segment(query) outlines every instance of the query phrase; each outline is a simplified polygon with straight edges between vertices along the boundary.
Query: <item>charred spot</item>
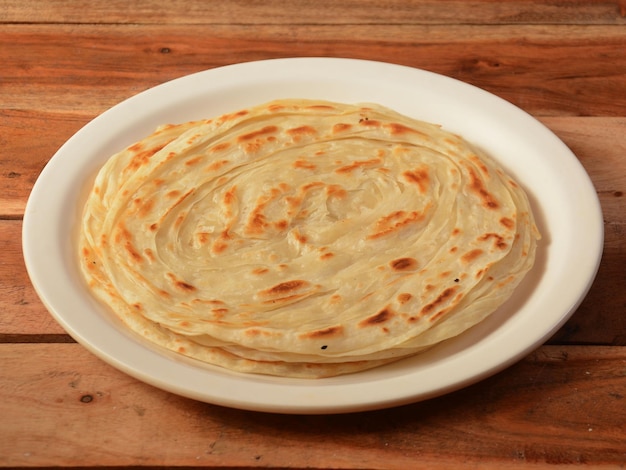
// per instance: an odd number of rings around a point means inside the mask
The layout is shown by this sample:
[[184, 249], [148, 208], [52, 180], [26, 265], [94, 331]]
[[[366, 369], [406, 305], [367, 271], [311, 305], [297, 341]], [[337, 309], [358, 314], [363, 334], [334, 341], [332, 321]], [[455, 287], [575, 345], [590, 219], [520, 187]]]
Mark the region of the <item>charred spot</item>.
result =
[[391, 268], [396, 271], [404, 271], [413, 270], [417, 268], [417, 260], [409, 257], [401, 258], [391, 261], [390, 264]]
[[426, 305], [422, 308], [420, 313], [427, 314], [431, 312], [440, 305], [446, 301], [453, 296], [456, 290], [456, 287], [449, 287], [444, 290], [434, 301]]
[[358, 324], [361, 327], [368, 326], [380, 324], [386, 322], [391, 319], [395, 314], [387, 307], [376, 314], [372, 316], [367, 318]]

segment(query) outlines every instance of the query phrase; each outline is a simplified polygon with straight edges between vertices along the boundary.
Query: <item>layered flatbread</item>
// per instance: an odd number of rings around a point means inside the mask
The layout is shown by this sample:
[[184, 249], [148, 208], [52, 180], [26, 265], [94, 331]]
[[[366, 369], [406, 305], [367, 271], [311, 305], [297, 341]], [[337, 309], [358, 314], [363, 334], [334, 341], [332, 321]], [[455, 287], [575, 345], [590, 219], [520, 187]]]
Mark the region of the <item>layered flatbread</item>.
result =
[[195, 359], [236, 371], [294, 377], [324, 377], [360, 371], [406, 357], [463, 332], [488, 316], [507, 300], [534, 263], [538, 234], [527, 197], [521, 187], [486, 155], [459, 136], [375, 104], [358, 105], [296, 99], [275, 101], [208, 120], [165, 126], [112, 157], [101, 167], [85, 205], [80, 234], [80, 264], [89, 289], [137, 334], [151, 342]]

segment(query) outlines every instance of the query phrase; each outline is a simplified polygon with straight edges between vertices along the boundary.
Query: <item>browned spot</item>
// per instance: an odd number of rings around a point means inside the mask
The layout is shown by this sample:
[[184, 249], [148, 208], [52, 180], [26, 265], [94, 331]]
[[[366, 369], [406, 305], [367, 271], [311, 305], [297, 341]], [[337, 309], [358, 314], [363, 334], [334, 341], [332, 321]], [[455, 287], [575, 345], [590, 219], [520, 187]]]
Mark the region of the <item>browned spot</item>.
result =
[[306, 106], [305, 109], [317, 110], [324, 111], [331, 111], [336, 109], [334, 106], [321, 104], [318, 104], [314, 105]]
[[274, 223], [274, 225], [278, 230], [283, 231], [289, 226], [289, 225], [288, 221], [283, 219], [284, 220], [280, 220]]
[[150, 199], [142, 205], [138, 211], [137, 214], [138, 217], [141, 218], [145, 217], [152, 209], [154, 207], [155, 203], [154, 199]]
[[471, 262], [477, 258], [484, 253], [483, 250], [479, 249], [474, 249], [465, 253], [461, 258], [461, 259], [464, 263], [468, 263]]
[[183, 327], [187, 327], [191, 325], [190, 324], [188, 321], [180, 321], [179, 324], [179, 326]]
[[186, 351], [185, 347], [181, 346], [179, 346], [177, 350], [181, 354], [186, 352]]
[[156, 223], [154, 223], [150, 225], [149, 228], [152, 231], [156, 231], [158, 227], [158, 224]]
[[421, 309], [420, 314], [427, 314], [432, 311], [447, 300], [454, 295], [456, 289], [455, 287], [451, 287], [445, 289], [434, 301], [426, 305]]
[[209, 152], [214, 153], [223, 151], [227, 149], [231, 146], [231, 142], [223, 142], [213, 146], [208, 149]]
[[185, 160], [185, 165], [188, 166], [192, 166], [198, 163], [202, 160], [203, 157], [201, 156], [197, 156], [192, 158], [191, 158], [186, 161]]
[[317, 168], [317, 166], [313, 163], [303, 159], [299, 159], [301, 160], [296, 160], [292, 165], [294, 168], [299, 169], [313, 170]]
[[454, 252], [458, 251], [458, 247], [456, 246], [452, 246], [454, 247], [450, 248], [449, 252], [452, 253], [456, 253]]
[[172, 295], [168, 292], [164, 290], [159, 290], [158, 293], [161, 297], [168, 298], [172, 297], [170, 296]]
[[338, 336], [342, 334], [343, 330], [343, 326], [333, 326], [322, 329], [306, 333], [300, 336], [302, 337], [311, 338], [311, 339], [323, 337], [325, 338], [334, 336]]
[[212, 313], [218, 316], [223, 316], [230, 311], [229, 310], [228, 308], [216, 308], [211, 310]]
[[504, 241], [504, 239], [501, 235], [494, 233], [487, 233], [478, 238], [481, 241], [487, 241], [491, 239], [493, 239], [493, 243], [496, 248], [503, 250], [507, 248], [508, 248], [508, 244]]
[[206, 167], [206, 171], [216, 171], [218, 170], [224, 166], [229, 163], [229, 160], [223, 159], [221, 160], [215, 161], [210, 164]]
[[300, 126], [298, 127], [289, 129], [286, 131], [290, 136], [295, 137], [300, 137], [308, 135], [315, 135], [317, 132], [315, 128], [311, 126]]
[[332, 131], [333, 134], [344, 132], [352, 128], [352, 124], [342, 123], [338, 123], [333, 126]]
[[461, 231], [459, 228], [455, 228], [451, 233], [452, 236], [460, 235]]
[[151, 261], [155, 261], [156, 259], [156, 258], [153, 252], [150, 248], [145, 248], [144, 251], [145, 256]]
[[331, 196], [339, 198], [343, 198], [347, 196], [347, 192], [344, 188], [339, 185], [334, 184], [330, 184], [326, 189], [328, 196]]
[[359, 124], [370, 127], [380, 127], [381, 123], [377, 120], [375, 120], [367, 118], [363, 118], [359, 120]]
[[91, 253], [89, 249], [85, 247], [82, 250], [83, 256], [85, 257], [89, 257]]
[[508, 181], [509, 185], [510, 185], [515, 188], [518, 188], [518, 186], [516, 182], [512, 180], [509, 179]]
[[264, 267], [259, 267], [252, 270], [252, 274], [259, 275], [265, 274], [265, 273], [269, 272], [269, 269]]
[[218, 254], [222, 253], [228, 248], [228, 244], [223, 241], [217, 240], [219, 241], [214, 242], [211, 248], [212, 253]]
[[444, 278], [450, 276], [451, 272], [452, 271], [444, 271], [439, 274], [439, 277]]
[[295, 239], [295, 240], [302, 244], [305, 244], [308, 240], [307, 236], [302, 234], [296, 229], [293, 231], [293, 235]]
[[139, 311], [143, 310], [143, 307], [141, 303], [136, 303], [132, 304], [132, 306], [135, 310]]
[[359, 327], [364, 327], [378, 324], [386, 322], [391, 319], [395, 314], [387, 307], [376, 314], [372, 316], [367, 318], [359, 323]]
[[433, 322], [440, 318], [447, 313], [450, 309], [449, 308], [446, 308], [442, 309], [433, 315], [429, 318], [429, 321]]
[[411, 133], [412, 134], [424, 135], [423, 133], [407, 126], [399, 123], [391, 123], [384, 126], [389, 129], [389, 132], [393, 135], [399, 135]]
[[176, 227], [180, 227], [184, 221], [186, 216], [186, 214], [180, 214], [174, 222], [174, 226]]
[[429, 183], [429, 173], [427, 168], [421, 168], [413, 170], [408, 170], [403, 173], [404, 178], [409, 182], [417, 185], [421, 193], [425, 193], [428, 189]]
[[274, 133], [278, 131], [278, 128], [275, 126], [266, 126], [256, 131], [241, 135], [236, 139], [240, 142], [249, 141], [256, 138]]
[[271, 296], [280, 295], [297, 291], [305, 287], [309, 286], [309, 282], [302, 280], [292, 280], [290, 281], [282, 282], [264, 291], [259, 292], [262, 295], [267, 295]]
[[375, 166], [381, 163], [381, 158], [376, 158], [372, 159], [359, 161], [355, 161], [348, 165], [339, 168], [334, 171], [337, 173], [342, 174], [349, 173], [363, 167], [370, 167]]
[[130, 148], [130, 151], [137, 152], [132, 158], [127, 168], [132, 171], [136, 170], [143, 165], [147, 164], [152, 156], [165, 147], [169, 142], [163, 144], [144, 151], [138, 151], [141, 149], [141, 145], [137, 144]]
[[489, 171], [487, 167], [481, 159], [476, 155], [471, 155], [469, 158], [480, 170], [485, 176], [485, 177], [489, 177], [490, 176]]
[[502, 217], [499, 222], [500, 222], [500, 224], [509, 229], [513, 229], [515, 227], [515, 223], [514, 220], [511, 219], [506, 217]]
[[392, 269], [396, 271], [404, 271], [413, 270], [417, 268], [417, 260], [409, 257], [401, 258], [393, 260], [389, 263]]
[[177, 197], [182, 193], [178, 190], [171, 190], [165, 194], [165, 197], [169, 198], [173, 198]]
[[476, 173], [474, 169], [470, 167], [467, 167], [470, 179], [470, 183], [469, 188], [474, 192], [480, 197], [484, 206], [490, 209], [496, 209], [499, 207], [499, 203], [493, 195], [487, 191], [482, 181]]
[[322, 254], [320, 257], [321, 260], [326, 260], [334, 257], [335, 255], [333, 253], [329, 252]]
[[220, 119], [223, 122], [236, 119], [240, 117], [243, 117], [250, 113], [249, 112], [248, 110], [241, 110], [239, 111], [234, 113], [222, 115]]
[[425, 218], [425, 214], [415, 211], [410, 212], [402, 211], [396, 211], [379, 219], [376, 224], [375, 233], [366, 237], [369, 239], [374, 239], [391, 234], [410, 224], [418, 222]]
[[210, 239], [210, 234], [206, 232], [198, 232], [196, 235], [199, 244], [200, 243], [202, 245], [206, 244]]
[[408, 302], [413, 298], [412, 294], [408, 293], [402, 293], [397, 296], [397, 299], [400, 304], [404, 304]]
[[341, 302], [342, 298], [339, 294], [335, 294], [331, 296], [330, 299], [329, 298], [331, 304], [335, 304]]
[[169, 272], [165, 274], [169, 277], [175, 287], [180, 290], [187, 292], [192, 292], [197, 290], [198, 289], [194, 286], [177, 278], [174, 273], [169, 273]]

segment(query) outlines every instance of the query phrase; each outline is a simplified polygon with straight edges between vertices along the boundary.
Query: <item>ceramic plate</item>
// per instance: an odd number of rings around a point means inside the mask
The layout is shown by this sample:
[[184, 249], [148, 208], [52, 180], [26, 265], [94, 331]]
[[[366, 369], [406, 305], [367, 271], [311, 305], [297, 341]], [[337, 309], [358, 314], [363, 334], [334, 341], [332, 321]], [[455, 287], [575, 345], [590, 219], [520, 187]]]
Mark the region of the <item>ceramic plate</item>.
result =
[[[159, 85], [122, 102], [93, 120], [66, 142], [46, 166], [34, 186], [25, 211], [23, 229], [23, 251], [30, 278], [43, 303], [71, 336], [101, 359], [132, 376], [173, 393], [214, 404], [251, 410], [288, 413], [335, 413], [378, 409], [426, 399], [472, 384], [516, 362], [544, 342], [569, 318], [586, 294], [596, 274], [603, 246], [603, 221], [598, 199], [591, 181], [575, 156], [554, 134], [527, 113], [492, 94], [462, 82], [430, 72], [386, 63], [347, 59], [297, 58], [245, 63], [208, 70]], [[542, 236], [535, 266], [507, 303], [485, 321], [465, 333], [415, 357], [356, 374], [318, 380], [288, 379], [240, 374], [199, 363], [154, 347], [129, 333], [83, 287], [76, 256], [75, 233], [85, 195], [99, 167], [113, 154], [151, 132], [157, 125], [211, 117], [279, 98], [315, 98], [351, 103], [376, 102], [412, 117], [440, 124], [447, 130], [460, 134], [495, 158], [527, 190]]]

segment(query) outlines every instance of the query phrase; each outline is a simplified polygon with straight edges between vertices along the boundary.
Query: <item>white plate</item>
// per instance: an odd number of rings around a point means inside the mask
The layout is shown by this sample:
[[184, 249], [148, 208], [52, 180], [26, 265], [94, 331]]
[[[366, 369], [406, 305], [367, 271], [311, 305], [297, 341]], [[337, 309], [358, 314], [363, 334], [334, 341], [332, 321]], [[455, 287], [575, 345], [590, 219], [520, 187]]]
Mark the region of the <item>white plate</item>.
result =
[[[139, 379], [174, 393], [215, 404], [244, 409], [288, 413], [332, 413], [377, 409], [426, 399], [469, 385], [507, 367], [541, 344], [569, 318], [586, 294], [597, 272], [603, 245], [603, 222], [599, 202], [591, 181], [575, 156], [554, 134], [519, 108], [485, 91], [441, 75], [397, 65], [349, 59], [299, 58], [262, 61], [228, 66], [194, 74], [152, 88], [121, 103], [96, 118], [68, 140], [45, 167], [31, 193], [24, 216], [23, 248], [27, 269], [37, 293], [52, 315], [77, 341], [109, 364]], [[536, 265], [509, 302], [488, 319], [466, 333], [423, 354], [383, 367], [347, 376], [310, 381], [238, 374], [182, 358], [149, 345], [124, 330], [84, 289], [79, 272], [73, 239], [85, 192], [95, 174], [109, 156], [151, 132], [157, 125], [210, 117], [274, 99], [296, 97], [325, 99], [346, 102], [377, 102], [419, 119], [442, 124], [446, 129], [461, 134], [497, 159], [528, 191], [542, 234]]]

